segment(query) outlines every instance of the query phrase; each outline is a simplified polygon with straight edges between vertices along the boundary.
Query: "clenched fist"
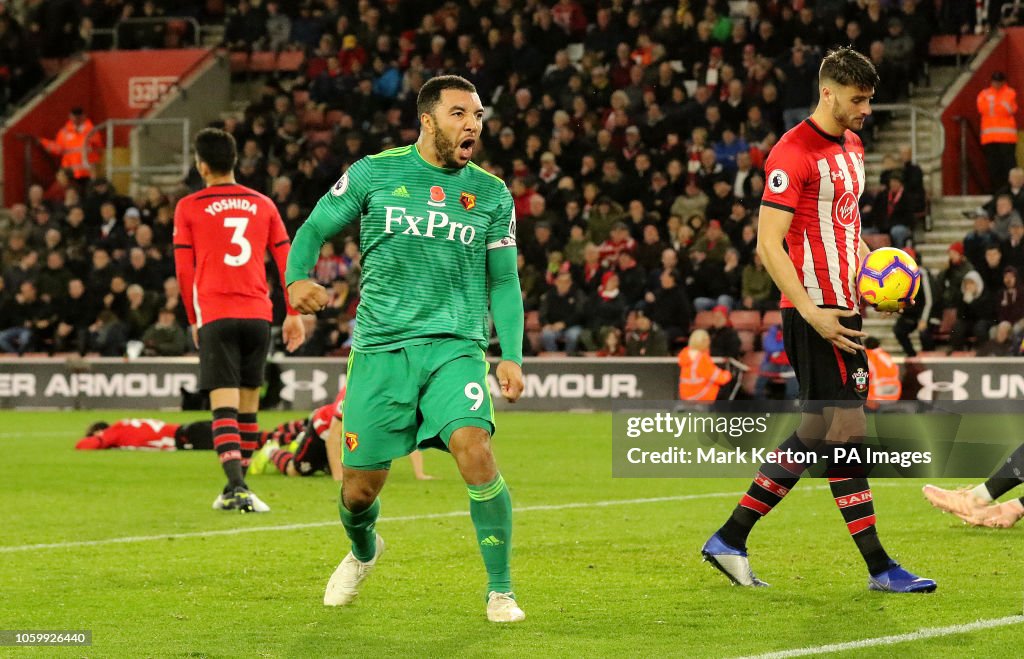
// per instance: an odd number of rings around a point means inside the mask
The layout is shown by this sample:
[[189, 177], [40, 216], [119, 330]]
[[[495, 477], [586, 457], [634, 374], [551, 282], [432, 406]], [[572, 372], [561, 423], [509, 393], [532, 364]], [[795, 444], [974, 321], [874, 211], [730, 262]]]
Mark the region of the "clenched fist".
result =
[[328, 300], [328, 295], [326, 289], [311, 279], [294, 281], [287, 289], [290, 305], [302, 314], [314, 314], [324, 308]]

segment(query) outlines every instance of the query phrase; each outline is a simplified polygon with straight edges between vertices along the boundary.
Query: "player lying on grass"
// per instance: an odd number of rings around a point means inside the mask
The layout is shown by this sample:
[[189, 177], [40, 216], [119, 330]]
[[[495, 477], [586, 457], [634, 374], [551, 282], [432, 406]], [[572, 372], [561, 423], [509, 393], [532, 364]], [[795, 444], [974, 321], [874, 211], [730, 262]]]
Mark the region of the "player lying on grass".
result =
[[[260, 432], [260, 451], [253, 458], [250, 473], [273, 473], [276, 469], [287, 476], [306, 476], [324, 472], [341, 481], [341, 419], [333, 415], [344, 395], [344, 389], [335, 401], [318, 409], [307, 418], [285, 422], [272, 430]], [[206, 420], [185, 424], [175, 424], [153, 419], [120, 419], [112, 424], [99, 420], [89, 426], [84, 437], [75, 444], [77, 450], [95, 450], [116, 449], [154, 451], [197, 450], [213, 450], [212, 421]], [[432, 480], [433, 476], [424, 473], [422, 455], [418, 452], [409, 455], [417, 480]], [[328, 461], [328, 447], [332, 436], [336, 447], [334, 464]]]
[[985, 482], [973, 488], [964, 488], [956, 490], [947, 490], [928, 484], [923, 487], [924, 497], [935, 507], [955, 515], [970, 525], [998, 528], [1010, 528], [1024, 517], [1024, 497], [1017, 498], [998, 504], [996, 499], [1024, 483], [1024, 443], [1013, 452], [1002, 466]]
[[96, 422], [89, 426], [85, 437], [77, 442], [75, 448], [81, 450], [121, 449], [155, 451], [196, 450], [213, 450], [212, 429], [212, 422], [208, 420], [185, 424], [173, 424], [153, 419], [122, 419], [111, 425], [103, 421]]
[[[322, 472], [330, 474], [337, 482], [342, 480], [341, 454], [342, 408], [345, 392], [343, 388], [334, 401], [315, 410], [307, 419], [287, 422], [270, 431], [262, 434], [261, 448], [254, 454], [249, 471], [253, 475], [279, 473], [289, 476], [311, 476]], [[417, 480], [432, 480], [432, 476], [424, 473], [422, 453], [417, 451], [409, 455]]]

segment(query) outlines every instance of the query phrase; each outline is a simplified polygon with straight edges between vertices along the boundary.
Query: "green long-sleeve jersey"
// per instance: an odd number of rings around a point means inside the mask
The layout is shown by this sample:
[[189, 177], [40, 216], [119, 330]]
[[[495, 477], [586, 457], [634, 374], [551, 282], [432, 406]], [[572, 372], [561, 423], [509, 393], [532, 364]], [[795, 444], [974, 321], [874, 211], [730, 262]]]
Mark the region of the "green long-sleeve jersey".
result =
[[461, 169], [443, 169], [425, 161], [414, 144], [365, 157], [354, 163], [322, 198], [297, 233], [290, 250], [286, 274], [287, 284], [309, 277], [323, 243], [356, 220], [361, 220], [362, 284], [353, 346], [364, 352], [391, 350], [441, 337], [465, 338], [486, 347], [489, 336], [487, 317], [489, 301], [505, 359], [522, 362], [523, 311], [516, 269], [515, 215], [512, 197], [503, 181], [472, 163]]

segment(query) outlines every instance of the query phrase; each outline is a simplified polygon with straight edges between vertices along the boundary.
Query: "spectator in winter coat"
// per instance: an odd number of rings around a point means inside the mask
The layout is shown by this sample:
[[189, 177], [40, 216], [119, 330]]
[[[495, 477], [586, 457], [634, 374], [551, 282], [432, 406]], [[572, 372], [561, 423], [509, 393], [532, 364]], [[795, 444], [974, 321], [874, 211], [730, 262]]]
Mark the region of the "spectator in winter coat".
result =
[[713, 309], [712, 326], [708, 331], [711, 341], [711, 355], [717, 357], [724, 357], [737, 358], [741, 356], [741, 342], [739, 336], [728, 320], [729, 308], [724, 306], [718, 306]]
[[688, 335], [691, 319], [690, 303], [685, 291], [679, 284], [677, 271], [664, 269], [660, 272], [659, 283], [659, 288], [655, 291], [647, 293], [645, 297], [646, 307], [646, 313], [664, 332], [670, 348], [676, 344], [679, 339]]
[[1013, 327], [1015, 333], [1024, 328], [1024, 287], [1019, 280], [1019, 271], [1014, 267], [1008, 266], [1004, 269], [1003, 278], [1003, 287], [1000, 293], [999, 305], [997, 311], [997, 321], [1002, 322], [1009, 322]]
[[767, 386], [771, 381], [781, 380], [785, 386], [785, 399], [790, 400], [796, 400], [798, 396], [798, 385], [794, 371], [785, 352], [783, 341], [782, 329], [780, 325], [772, 325], [764, 334], [762, 338], [764, 355], [755, 384], [754, 392], [755, 398], [764, 400], [767, 396]]
[[626, 356], [644, 356], [659, 357], [668, 355], [666, 334], [642, 311], [637, 313], [633, 323], [633, 327], [626, 333]]
[[585, 298], [573, 285], [572, 275], [567, 271], [562, 271], [556, 276], [555, 283], [541, 298], [539, 313], [542, 328], [541, 339], [544, 351], [557, 352], [560, 344], [564, 345], [565, 351], [571, 355], [576, 353], [579, 337], [583, 330], [582, 324]]
[[952, 350], [964, 350], [972, 340], [977, 343], [987, 340], [989, 331], [995, 317], [995, 305], [992, 293], [986, 290], [981, 276], [975, 270], [966, 274], [961, 285], [962, 297], [957, 307], [957, 321], [951, 334], [950, 341]]

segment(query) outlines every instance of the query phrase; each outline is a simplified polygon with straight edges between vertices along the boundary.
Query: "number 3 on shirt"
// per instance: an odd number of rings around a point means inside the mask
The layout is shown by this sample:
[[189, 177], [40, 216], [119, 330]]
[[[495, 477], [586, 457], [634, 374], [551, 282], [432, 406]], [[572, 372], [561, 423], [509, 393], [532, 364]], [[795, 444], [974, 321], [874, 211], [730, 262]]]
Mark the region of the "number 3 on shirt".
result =
[[225, 254], [224, 261], [227, 265], [237, 267], [245, 265], [250, 259], [252, 255], [252, 250], [251, 245], [244, 235], [248, 222], [248, 218], [242, 217], [228, 217], [224, 219], [224, 227], [233, 229], [234, 232], [231, 238], [231, 243], [239, 246], [240, 252], [236, 255]]

